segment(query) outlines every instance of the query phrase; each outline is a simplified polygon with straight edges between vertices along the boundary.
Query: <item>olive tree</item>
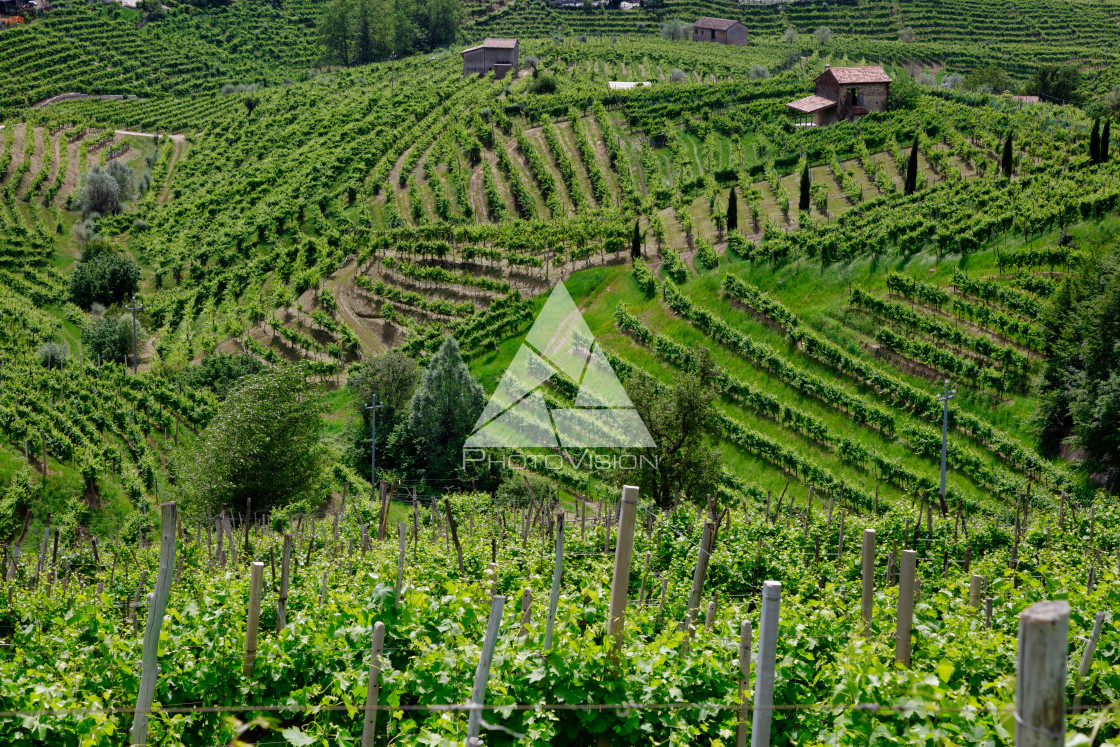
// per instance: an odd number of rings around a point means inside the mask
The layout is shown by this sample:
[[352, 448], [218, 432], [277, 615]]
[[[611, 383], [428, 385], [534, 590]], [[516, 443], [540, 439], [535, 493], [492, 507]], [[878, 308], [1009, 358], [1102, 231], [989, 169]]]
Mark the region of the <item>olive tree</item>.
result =
[[119, 213], [121, 209], [121, 188], [117, 180], [107, 171], [99, 165], [95, 164], [83, 178], [82, 184], [79, 192], [78, 202], [84, 219], [94, 213], [103, 215]]
[[829, 28], [823, 26], [816, 29], [813, 34], [815, 42], [819, 45], [823, 46], [827, 44], [831, 41], [833, 34]]

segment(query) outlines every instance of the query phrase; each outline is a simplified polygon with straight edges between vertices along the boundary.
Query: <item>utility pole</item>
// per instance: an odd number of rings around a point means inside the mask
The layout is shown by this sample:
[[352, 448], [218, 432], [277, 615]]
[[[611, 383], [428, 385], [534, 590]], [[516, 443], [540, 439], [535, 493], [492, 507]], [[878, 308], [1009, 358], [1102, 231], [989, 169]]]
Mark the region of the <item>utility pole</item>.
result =
[[955, 387], [950, 394], [949, 381], [947, 378], [944, 383], [944, 396], [938, 397], [938, 401], [943, 402], [943, 414], [942, 445], [940, 469], [940, 499], [942, 516], [946, 515], [948, 509], [946, 501], [946, 471], [947, 449], [947, 436], [948, 406], [949, 400], [957, 396]]
[[376, 411], [384, 406], [384, 403], [378, 403], [376, 393], [373, 393], [371, 404], [364, 405], [364, 409], [370, 411], [371, 421], [371, 493], [374, 499], [376, 499], [376, 488], [377, 484], [375, 472], [375, 463], [376, 445], [375, 441], [376, 431]]
[[134, 349], [133, 360], [134, 376], [137, 372], [137, 350], [136, 327], [136, 311], [141, 310], [145, 308], [142, 302], [138, 305], [137, 304], [135, 296], [133, 296], [133, 305], [124, 309], [132, 311], [133, 341], [133, 345]]

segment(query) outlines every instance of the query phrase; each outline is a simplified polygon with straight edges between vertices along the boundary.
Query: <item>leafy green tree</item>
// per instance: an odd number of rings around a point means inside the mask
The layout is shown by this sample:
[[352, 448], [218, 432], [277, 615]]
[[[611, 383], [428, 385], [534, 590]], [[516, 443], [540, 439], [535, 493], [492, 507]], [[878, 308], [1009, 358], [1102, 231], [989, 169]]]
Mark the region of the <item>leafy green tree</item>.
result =
[[367, 358], [350, 370], [347, 387], [354, 397], [358, 417], [347, 438], [350, 452], [348, 461], [364, 476], [369, 476], [371, 443], [370, 412], [365, 406], [371, 402], [375, 393], [381, 407], [377, 412], [377, 450], [379, 466], [392, 469], [399, 465], [398, 455], [391, 445], [394, 431], [407, 418], [410, 402], [420, 378], [421, 370], [414, 360], [398, 350], [391, 350], [383, 354]]
[[[123, 356], [133, 356], [133, 329], [131, 317], [123, 314], [114, 318], [106, 316], [91, 319], [83, 326], [81, 334], [83, 344], [91, 360], [99, 356], [104, 361], [120, 361]], [[136, 326], [136, 350], [142, 350], [146, 342], [147, 336], [146, 330], [138, 322]]]
[[184, 503], [196, 510], [229, 508], [243, 513], [268, 511], [311, 496], [318, 486], [326, 461], [320, 439], [323, 423], [324, 399], [318, 387], [307, 382], [304, 372], [296, 366], [278, 366], [240, 380], [194, 445], [182, 454], [177, 464], [183, 479]]
[[1099, 119], [1094, 119], [1090, 135], [1089, 152], [1090, 163], [1095, 165], [1101, 163], [1100, 152], [1100, 126]]
[[904, 189], [904, 195], [912, 195], [916, 191], [917, 183], [917, 176], [919, 168], [918, 156], [919, 146], [919, 135], [916, 133], [907, 165], [906, 178]]
[[800, 183], [799, 210], [804, 211], [809, 210], [811, 202], [811, 184], [808, 163], [806, 160], [801, 176]]
[[469, 484], [462, 468], [462, 447], [483, 409], [485, 397], [482, 387], [471, 375], [460, 354], [459, 346], [453, 337], [448, 336], [423, 373], [418, 387], [410, 402], [406, 427], [414, 467], [428, 482], [437, 482], [442, 486], [456, 480], [463, 484]]
[[1009, 130], [1004, 144], [1001, 162], [1001, 166], [1004, 177], [1010, 179], [1012, 174], [1013, 164], [1012, 132]]
[[[70, 276], [68, 290], [71, 300], [81, 308], [89, 309], [93, 303], [99, 303], [105, 306], [123, 302], [137, 292], [141, 275], [140, 267], [125, 255], [112, 251], [100, 251], [90, 257], [91, 251], [86, 251]], [[87, 250], [93, 249], [93, 242], [87, 245]]]
[[1110, 491], [1120, 490], [1120, 264], [1114, 256], [1087, 260], [1079, 272], [1071, 274], [1054, 294], [1038, 320], [1043, 351], [1049, 355], [1040, 384], [1041, 401], [1034, 421], [1038, 429], [1040, 450], [1045, 454], [1056, 454], [1064, 442], [1082, 451], [1087, 475], [1100, 476]]
[[916, 108], [921, 94], [918, 85], [908, 76], [900, 76], [891, 84], [888, 99], [888, 109], [892, 111], [909, 110]]
[[736, 191], [733, 185], [730, 190], [728, 201], [727, 216], [727, 227], [728, 231], [737, 230], [738, 226], [737, 213], [737, 200]]
[[1039, 66], [1032, 75], [1025, 88], [1028, 94], [1068, 101], [1075, 97], [1075, 93], [1081, 82], [1080, 69], [1075, 65], [1069, 65], [1061, 66], [1052, 64]]
[[991, 65], [986, 67], [974, 69], [965, 76], [963, 83], [964, 87], [970, 90], [981, 92], [998, 94], [1013, 87], [1011, 79], [1003, 69], [995, 65]]
[[692, 25], [680, 19], [668, 19], [660, 24], [660, 32], [661, 38], [668, 40], [687, 40], [691, 38], [692, 34]]
[[350, 8], [347, 0], [333, 0], [325, 7], [319, 28], [319, 38], [327, 59], [349, 67], [351, 63], [351, 37]]
[[[720, 477], [720, 451], [711, 445], [718, 432], [714, 379], [715, 367], [710, 351], [701, 347], [694, 352], [688, 371], [678, 375], [671, 385], [666, 386], [644, 372], [626, 382], [627, 393], [656, 445], [645, 452], [637, 477], [643, 495], [650, 495], [659, 507], [668, 508], [681, 495], [694, 500], [703, 500], [704, 496], [715, 491]], [[627, 472], [627, 479], [633, 479], [633, 473]]]
[[356, 35], [354, 46], [355, 63], [359, 65], [371, 63], [376, 59], [371, 21], [371, 12], [369, 0], [359, 0], [357, 8]]

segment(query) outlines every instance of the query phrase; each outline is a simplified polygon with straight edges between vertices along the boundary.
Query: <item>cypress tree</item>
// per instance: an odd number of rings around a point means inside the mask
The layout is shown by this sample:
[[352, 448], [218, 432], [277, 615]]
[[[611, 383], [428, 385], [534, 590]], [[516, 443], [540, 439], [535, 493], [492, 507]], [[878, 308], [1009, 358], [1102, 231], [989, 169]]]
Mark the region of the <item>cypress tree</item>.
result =
[[1100, 128], [1099, 119], [1094, 119], [1090, 137], [1089, 150], [1090, 163], [1094, 165], [1101, 162], [1100, 151]]
[[642, 254], [641, 249], [641, 238], [639, 224], [641, 219], [636, 219], [635, 221], [632, 239], [631, 253], [632, 259], [640, 258]]
[[808, 162], [806, 161], [801, 177], [800, 187], [799, 210], [804, 211], [808, 211], [810, 207], [810, 178]]
[[918, 134], [916, 133], [907, 166], [904, 194], [909, 195], [913, 194], [916, 190], [918, 166], [918, 153], [919, 141]]
[[1012, 148], [1012, 134], [1009, 129], [1003, 150], [1002, 159], [1002, 170], [1005, 177], [1010, 179], [1012, 174], [1013, 155]]
[[738, 225], [737, 220], [737, 198], [735, 189], [733, 186], [730, 190], [727, 213], [727, 227], [729, 231], [736, 230]]
[[1101, 163], [1107, 163], [1109, 159], [1110, 122], [1107, 118], [1102, 132], [1100, 144], [1100, 153], [1099, 155]]

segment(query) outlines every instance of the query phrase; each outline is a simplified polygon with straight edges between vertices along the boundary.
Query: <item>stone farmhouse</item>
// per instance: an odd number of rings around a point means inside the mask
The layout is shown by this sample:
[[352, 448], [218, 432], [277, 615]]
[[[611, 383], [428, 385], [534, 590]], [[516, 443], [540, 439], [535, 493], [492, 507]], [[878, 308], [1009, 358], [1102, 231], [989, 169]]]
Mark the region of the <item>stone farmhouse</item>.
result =
[[709, 17], [702, 17], [693, 23], [693, 42], [701, 41], [742, 46], [747, 45], [748, 37], [748, 29], [740, 22], [735, 20]]
[[464, 70], [464, 75], [475, 74], [484, 75], [493, 70], [497, 79], [501, 79], [512, 69], [516, 75], [519, 48], [517, 39], [507, 38], [486, 38], [482, 44], [462, 51]]
[[815, 79], [816, 94], [788, 103], [787, 107], [798, 126], [822, 126], [841, 121], [854, 120], [870, 112], [882, 112], [886, 110], [890, 84], [892, 80], [880, 66], [849, 67], [833, 67], [826, 65], [824, 72]]

